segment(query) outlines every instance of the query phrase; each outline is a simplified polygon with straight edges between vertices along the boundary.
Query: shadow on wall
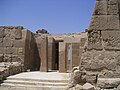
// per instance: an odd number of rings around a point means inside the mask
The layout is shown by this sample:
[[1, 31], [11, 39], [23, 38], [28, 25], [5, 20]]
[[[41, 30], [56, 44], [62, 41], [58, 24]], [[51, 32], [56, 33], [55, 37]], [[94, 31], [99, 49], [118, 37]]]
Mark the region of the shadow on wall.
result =
[[35, 63], [35, 70], [40, 70], [41, 60], [39, 53], [39, 48], [38, 50], [37, 44], [35, 38], [34, 39], [35, 43], [34, 46], [35, 44], [34, 48], [35, 46], [34, 51]]

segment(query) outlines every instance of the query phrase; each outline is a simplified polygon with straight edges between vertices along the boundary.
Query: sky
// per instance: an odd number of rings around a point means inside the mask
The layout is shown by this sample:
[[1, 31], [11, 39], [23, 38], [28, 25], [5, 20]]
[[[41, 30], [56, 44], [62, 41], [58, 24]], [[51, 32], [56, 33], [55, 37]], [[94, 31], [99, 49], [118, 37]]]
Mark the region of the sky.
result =
[[33, 32], [34, 32], [39, 29], [46, 29], [49, 33], [53, 34], [57, 34], [72, 33], [83, 32], [88, 28], [96, 0], [0, 0], [0, 26], [23, 26]]

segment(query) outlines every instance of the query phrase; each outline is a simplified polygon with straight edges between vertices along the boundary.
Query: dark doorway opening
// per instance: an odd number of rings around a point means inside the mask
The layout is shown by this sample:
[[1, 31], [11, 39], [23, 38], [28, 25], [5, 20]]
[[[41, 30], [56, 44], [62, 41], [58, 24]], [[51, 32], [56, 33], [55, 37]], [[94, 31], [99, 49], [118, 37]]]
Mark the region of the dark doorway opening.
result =
[[55, 45], [55, 70], [59, 70], [59, 42], [56, 42]]

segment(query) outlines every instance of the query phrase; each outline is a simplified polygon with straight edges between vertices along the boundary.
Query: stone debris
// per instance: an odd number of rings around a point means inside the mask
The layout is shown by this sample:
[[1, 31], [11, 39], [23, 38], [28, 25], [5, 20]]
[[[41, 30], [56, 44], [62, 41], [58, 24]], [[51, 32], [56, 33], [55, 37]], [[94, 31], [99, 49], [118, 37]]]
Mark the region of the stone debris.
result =
[[95, 90], [95, 87], [89, 83], [85, 83], [83, 86], [83, 90]]

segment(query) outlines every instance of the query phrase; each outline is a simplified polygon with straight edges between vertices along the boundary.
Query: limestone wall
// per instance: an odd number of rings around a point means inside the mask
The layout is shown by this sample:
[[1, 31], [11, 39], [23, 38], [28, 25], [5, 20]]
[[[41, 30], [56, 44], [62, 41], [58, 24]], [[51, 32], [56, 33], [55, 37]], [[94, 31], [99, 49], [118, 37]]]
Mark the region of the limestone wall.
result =
[[32, 69], [31, 70], [35, 68], [34, 61], [35, 63], [34, 58], [34, 47], [35, 45], [33, 35], [31, 32], [25, 29], [21, 26], [1, 26], [0, 29], [0, 80], [4, 79], [7, 76], [18, 73], [24, 71], [28, 69]]

